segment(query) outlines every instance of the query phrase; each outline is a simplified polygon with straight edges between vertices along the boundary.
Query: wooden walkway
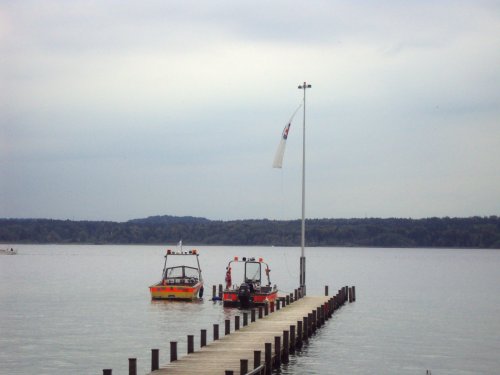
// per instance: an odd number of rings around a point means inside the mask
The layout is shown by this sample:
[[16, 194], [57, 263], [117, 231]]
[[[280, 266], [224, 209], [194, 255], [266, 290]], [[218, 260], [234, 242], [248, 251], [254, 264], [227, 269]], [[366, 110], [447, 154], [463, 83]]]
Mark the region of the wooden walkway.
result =
[[[301, 345], [303, 340], [307, 340], [315, 330], [323, 325], [333, 312], [347, 301], [347, 287], [340, 290], [336, 297], [323, 296], [317, 297], [306, 296], [293, 301], [287, 305], [284, 300], [280, 302], [285, 305], [279, 309], [272, 307], [267, 316], [262, 309], [259, 314], [263, 317], [258, 320], [256, 311], [252, 315], [256, 317], [253, 323], [250, 314], [246, 314], [240, 327], [240, 316], [236, 316], [231, 328], [230, 334], [226, 334], [195, 351], [183, 357], [173, 361], [150, 373], [150, 375], [190, 374], [221, 375], [226, 373], [245, 374], [262, 363], [262, 373], [270, 373], [270, 367], [278, 367], [282, 360], [286, 362], [288, 358], [288, 353]], [[226, 331], [228, 326], [232, 322], [226, 321]]]

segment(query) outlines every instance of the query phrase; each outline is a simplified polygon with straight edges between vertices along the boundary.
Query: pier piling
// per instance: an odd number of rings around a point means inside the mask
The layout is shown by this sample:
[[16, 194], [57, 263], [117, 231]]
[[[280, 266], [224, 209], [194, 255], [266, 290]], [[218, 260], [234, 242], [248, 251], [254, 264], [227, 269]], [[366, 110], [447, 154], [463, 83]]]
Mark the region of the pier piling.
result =
[[175, 341], [171, 341], [170, 344], [170, 362], [178, 361], [177, 360], [177, 342]]
[[151, 366], [151, 371], [155, 371], [155, 370], [159, 369], [159, 349], [152, 349]]
[[276, 336], [274, 337], [275, 345], [275, 360], [274, 365], [275, 367], [279, 367], [281, 364], [281, 336]]
[[240, 374], [242, 375], [246, 375], [248, 371], [248, 359], [240, 359]]
[[289, 332], [288, 330], [284, 330], [283, 333], [283, 353], [282, 357], [283, 363], [288, 363], [289, 361], [289, 350], [290, 346], [289, 339], [290, 337]]
[[213, 339], [214, 341], [219, 340], [219, 324], [213, 324]]
[[129, 375], [137, 375], [137, 359], [135, 358], [129, 358]]
[[265, 343], [265, 368], [266, 366], [265, 374], [267, 375], [271, 375], [272, 371], [272, 344], [270, 343]]
[[194, 335], [188, 335], [187, 338], [187, 353], [189, 354], [194, 352]]
[[254, 369], [258, 368], [261, 364], [261, 351], [259, 350], [255, 350], [254, 353]]
[[200, 347], [203, 347], [207, 345], [207, 330], [205, 329], [201, 329], [200, 342]]
[[294, 324], [290, 325], [290, 334], [289, 351], [290, 353], [294, 353], [295, 351], [296, 343], [295, 328], [296, 328]]
[[247, 326], [248, 324], [248, 314], [249, 313], [245, 312], [243, 314], [243, 326]]

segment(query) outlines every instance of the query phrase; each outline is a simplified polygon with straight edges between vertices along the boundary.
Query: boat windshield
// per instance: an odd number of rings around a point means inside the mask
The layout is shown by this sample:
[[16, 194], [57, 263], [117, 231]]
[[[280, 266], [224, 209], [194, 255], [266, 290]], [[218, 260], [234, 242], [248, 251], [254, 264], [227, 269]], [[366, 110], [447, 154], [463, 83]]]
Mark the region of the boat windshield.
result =
[[261, 280], [261, 264], [258, 262], [247, 262], [245, 265], [245, 281], [248, 282], [260, 282]]
[[175, 267], [167, 268], [165, 274], [165, 279], [180, 278], [196, 278], [196, 280], [199, 276], [199, 271], [195, 268], [184, 266], [177, 266], [179, 267]]

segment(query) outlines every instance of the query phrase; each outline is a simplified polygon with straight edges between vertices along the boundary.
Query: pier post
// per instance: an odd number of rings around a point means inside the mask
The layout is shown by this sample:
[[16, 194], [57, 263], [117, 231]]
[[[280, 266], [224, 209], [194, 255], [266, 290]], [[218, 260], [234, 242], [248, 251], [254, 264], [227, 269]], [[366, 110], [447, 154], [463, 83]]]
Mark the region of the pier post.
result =
[[290, 305], [290, 296], [288, 295], [286, 295], [285, 300], [285, 304], [286, 306]]
[[273, 301], [269, 303], [270, 307], [270, 313], [273, 313], [275, 309], [275, 302]]
[[258, 308], [258, 318], [261, 319], [263, 318], [263, 308], [264, 307], [260, 306]]
[[257, 310], [253, 309], [251, 311], [251, 322], [255, 322], [256, 316], [256, 311]]
[[290, 340], [289, 351], [290, 353], [294, 353], [295, 352], [296, 340], [295, 329], [296, 329], [295, 325], [290, 325]]
[[155, 370], [159, 369], [159, 349], [152, 349], [151, 369], [151, 371], [155, 371]]
[[356, 300], [355, 286], [352, 286], [352, 292], [353, 298], [353, 302], [357, 301]]
[[265, 343], [265, 374], [267, 375], [271, 375], [272, 371], [272, 344], [270, 343]]
[[135, 358], [129, 358], [129, 375], [137, 375], [137, 359]]
[[112, 369], [103, 369], [103, 375], [112, 375]]
[[328, 291], [329, 288], [327, 284], [325, 287], [325, 296], [329, 296], [328, 295], [329, 289]]
[[348, 299], [349, 303], [352, 303], [352, 289], [350, 286], [348, 289]]
[[264, 315], [267, 316], [269, 315], [269, 306], [270, 305], [266, 304], [264, 306]]
[[187, 335], [187, 354], [193, 353], [194, 351], [194, 335]]
[[225, 335], [229, 335], [230, 333], [230, 321], [231, 320], [227, 319], [225, 321]]
[[219, 298], [222, 299], [223, 292], [223, 288], [222, 284], [219, 284]]
[[309, 335], [309, 321], [308, 316], [304, 316], [303, 319], [303, 341], [308, 341]]
[[275, 336], [275, 360], [274, 365], [277, 369], [281, 364], [281, 336]]
[[177, 342], [175, 341], [171, 341], [170, 344], [170, 362], [178, 361], [177, 360]]
[[312, 313], [308, 313], [307, 316], [307, 338], [311, 337], [312, 335]]
[[234, 375], [234, 371], [232, 370], [225, 370], [225, 375]]
[[290, 337], [289, 332], [288, 330], [284, 330], [283, 333], [283, 354], [282, 359], [283, 357], [283, 363], [288, 363], [289, 361], [289, 349], [290, 345], [289, 340]]
[[297, 301], [298, 297], [298, 290], [296, 289], [294, 289], [294, 301]]
[[243, 314], [243, 326], [247, 326], [248, 324], [248, 314], [249, 313], [245, 312]]
[[239, 330], [240, 326], [240, 317], [241, 316], [237, 315], [235, 317], [235, 331]]
[[207, 330], [205, 329], [201, 329], [200, 341], [200, 347], [203, 347], [207, 345]]
[[302, 346], [303, 334], [303, 321], [297, 321], [297, 338], [296, 347], [300, 348]]
[[219, 339], [219, 324], [213, 324], [213, 340], [215, 341]]
[[255, 350], [254, 353], [254, 369], [259, 367], [261, 364], [261, 351], [257, 350]]
[[246, 375], [248, 372], [248, 359], [240, 359], [240, 374], [242, 375]]
[[217, 289], [216, 285], [213, 285], [212, 292], [212, 300], [216, 300], [217, 294]]
[[308, 338], [312, 336], [313, 330], [313, 315], [312, 313], [308, 313]]

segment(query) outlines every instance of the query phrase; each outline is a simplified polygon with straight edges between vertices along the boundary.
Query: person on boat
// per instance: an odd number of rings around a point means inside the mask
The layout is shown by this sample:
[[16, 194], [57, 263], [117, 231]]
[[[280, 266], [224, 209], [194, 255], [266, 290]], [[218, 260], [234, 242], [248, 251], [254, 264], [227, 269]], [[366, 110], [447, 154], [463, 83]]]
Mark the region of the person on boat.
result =
[[229, 267], [226, 267], [226, 274], [225, 279], [226, 285], [226, 289], [230, 289], [232, 284], [231, 271], [231, 267], [227, 266]]

